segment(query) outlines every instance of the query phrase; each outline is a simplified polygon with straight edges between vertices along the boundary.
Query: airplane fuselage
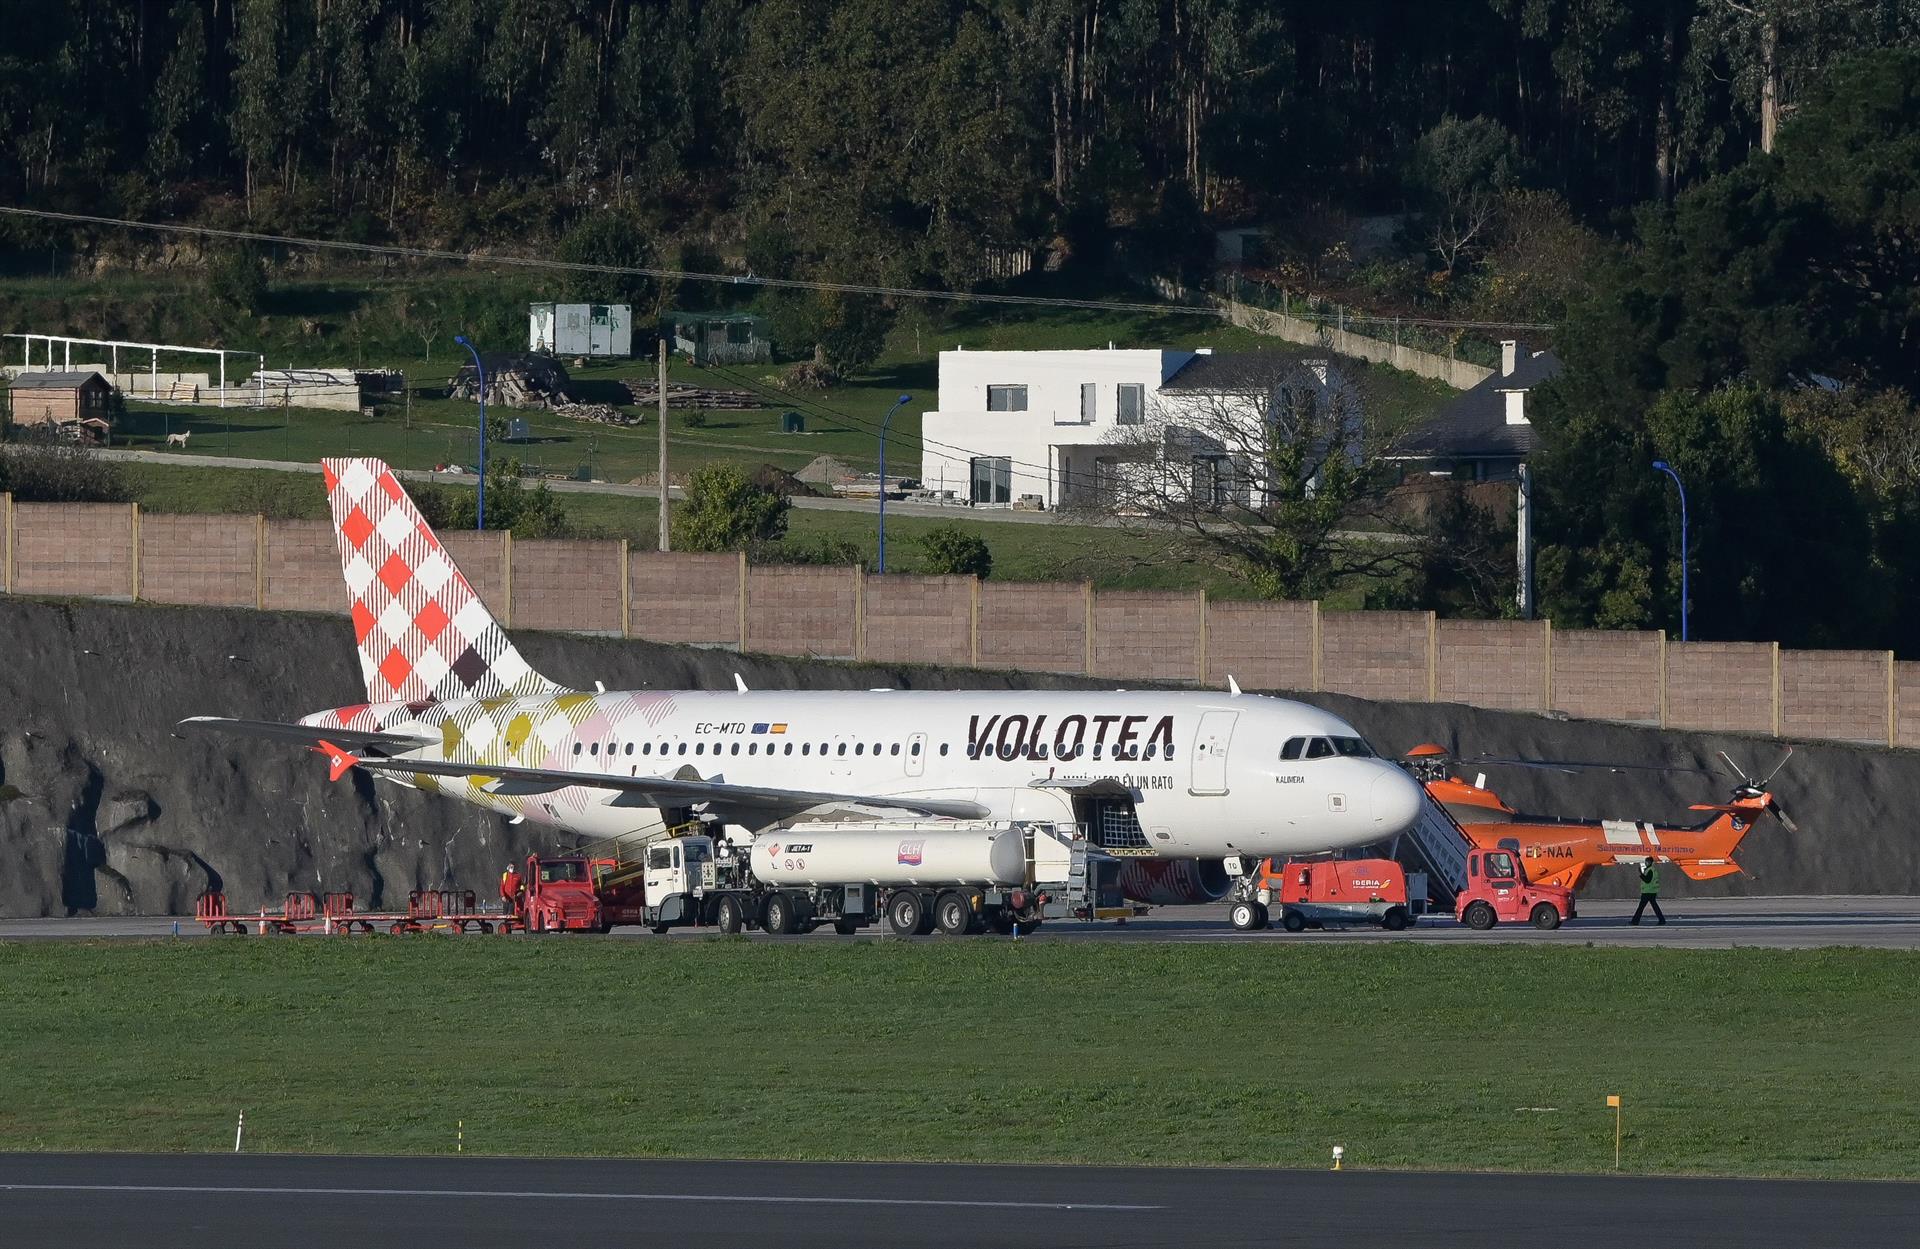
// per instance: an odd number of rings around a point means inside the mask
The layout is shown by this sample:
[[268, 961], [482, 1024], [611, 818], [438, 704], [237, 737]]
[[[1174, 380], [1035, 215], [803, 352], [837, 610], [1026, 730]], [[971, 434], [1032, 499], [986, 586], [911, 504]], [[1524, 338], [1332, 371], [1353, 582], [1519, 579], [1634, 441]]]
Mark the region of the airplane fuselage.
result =
[[[1107, 830], [1142, 853], [1168, 858], [1285, 855], [1356, 847], [1391, 837], [1417, 818], [1422, 793], [1405, 771], [1367, 751], [1357, 732], [1336, 716], [1305, 704], [1260, 696], [1152, 691], [637, 691], [561, 694], [420, 704], [376, 704], [309, 715], [302, 723], [413, 731], [437, 741], [400, 757], [631, 776], [684, 777], [742, 785], [891, 797], [952, 798], [977, 802], [995, 819], [1072, 819], [1089, 792], [1129, 799], [1138, 827]], [[411, 775], [401, 782], [593, 838], [644, 834], [662, 826], [661, 811], [621, 803], [615, 792], [580, 785], [518, 794], [476, 778]], [[1283, 760], [1283, 744], [1298, 737], [1330, 744], [1330, 749], [1305, 748]], [[1127, 823], [1125, 810], [1103, 816]]]

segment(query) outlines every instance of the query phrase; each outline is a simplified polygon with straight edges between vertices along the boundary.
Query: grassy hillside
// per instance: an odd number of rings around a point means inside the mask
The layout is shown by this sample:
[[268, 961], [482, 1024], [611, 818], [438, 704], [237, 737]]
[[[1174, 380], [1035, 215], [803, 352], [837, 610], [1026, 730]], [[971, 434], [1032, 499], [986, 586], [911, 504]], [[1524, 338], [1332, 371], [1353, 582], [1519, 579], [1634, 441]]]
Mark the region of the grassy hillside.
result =
[[334, 1152], [451, 1152], [458, 1119], [469, 1148], [488, 1152], [1322, 1165], [1337, 1141], [1353, 1166], [1599, 1171], [1612, 1166], [1611, 1092], [1626, 1099], [1625, 1168], [1636, 1171], [1912, 1177], [1920, 1174], [1920, 1051], [1909, 1002], [1920, 956], [1909, 952], [1366, 946], [1012, 944], [1004, 941], [664, 941], [468, 938], [0, 944], [0, 1072], [29, 1095], [0, 1100], [0, 1149], [205, 1150], [230, 1147], [234, 1115], [245, 1109], [250, 1149]]

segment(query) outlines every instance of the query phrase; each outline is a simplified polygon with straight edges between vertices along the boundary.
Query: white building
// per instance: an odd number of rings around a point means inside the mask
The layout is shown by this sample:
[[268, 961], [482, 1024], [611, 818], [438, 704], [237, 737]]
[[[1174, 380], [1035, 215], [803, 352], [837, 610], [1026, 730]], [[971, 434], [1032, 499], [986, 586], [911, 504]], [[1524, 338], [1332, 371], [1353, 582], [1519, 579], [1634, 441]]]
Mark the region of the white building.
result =
[[[1322, 391], [1341, 384], [1324, 360], [1300, 361], [1276, 353], [1216, 354], [1210, 350], [1110, 349], [1100, 350], [1006, 351], [955, 350], [939, 353], [939, 409], [923, 414], [922, 487], [977, 504], [994, 505], [1034, 498], [1051, 510], [1101, 494], [1127, 427], [1179, 422], [1181, 411], [1273, 388], [1278, 369], [1294, 365]], [[1267, 409], [1264, 399], [1249, 411]]]

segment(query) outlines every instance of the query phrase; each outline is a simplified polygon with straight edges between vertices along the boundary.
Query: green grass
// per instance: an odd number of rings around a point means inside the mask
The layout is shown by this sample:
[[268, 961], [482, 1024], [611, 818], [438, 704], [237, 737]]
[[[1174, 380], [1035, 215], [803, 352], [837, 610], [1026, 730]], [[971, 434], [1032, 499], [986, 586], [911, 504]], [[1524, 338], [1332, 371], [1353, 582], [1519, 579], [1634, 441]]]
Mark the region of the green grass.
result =
[[1920, 1173], [1920, 1053], [1910, 997], [1920, 956], [1909, 952], [1304, 945], [1275, 940], [1223, 945], [840, 941], [799, 944], [467, 938], [0, 944], [0, 1078], [0, 1149], [221, 1150], [243, 1108], [254, 1150], [450, 1153], [460, 1119], [469, 1149], [498, 1153], [957, 1159], [1323, 1165], [1337, 1141], [1353, 1166], [1598, 1171], [1611, 1166], [1610, 1092], [1626, 1099], [1625, 1167], [1635, 1171], [1913, 1177]]
[[[1103, 589], [1205, 589], [1214, 598], [1247, 598], [1252, 592], [1244, 581], [1220, 569], [1185, 561], [1156, 558], [1159, 550], [1116, 528], [1050, 523], [989, 523], [889, 514], [888, 566], [895, 573], [925, 572], [917, 539], [938, 524], [967, 523], [985, 537], [994, 556], [994, 579], [1008, 581], [1090, 580]], [[328, 514], [318, 475], [264, 469], [205, 468], [129, 463], [121, 466], [144, 510], [168, 513], [257, 513], [287, 519], [326, 519]], [[569, 492], [560, 496], [570, 522], [586, 535], [628, 539], [639, 549], [651, 549], [657, 541], [657, 504], [650, 498]], [[852, 543], [859, 558], [871, 568], [877, 561], [877, 523], [872, 512], [829, 512], [795, 508], [790, 514], [789, 540], [807, 545], [825, 538]], [[1358, 602], [1359, 586], [1349, 595]]]

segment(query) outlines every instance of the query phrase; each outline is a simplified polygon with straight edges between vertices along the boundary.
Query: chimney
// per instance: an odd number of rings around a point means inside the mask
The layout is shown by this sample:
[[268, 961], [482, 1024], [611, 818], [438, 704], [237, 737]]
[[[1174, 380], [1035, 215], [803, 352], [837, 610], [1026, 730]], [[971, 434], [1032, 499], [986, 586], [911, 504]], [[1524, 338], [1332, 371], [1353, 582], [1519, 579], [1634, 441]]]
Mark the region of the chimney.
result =
[[1516, 368], [1519, 344], [1517, 340], [1501, 340], [1501, 376], [1511, 376]]

